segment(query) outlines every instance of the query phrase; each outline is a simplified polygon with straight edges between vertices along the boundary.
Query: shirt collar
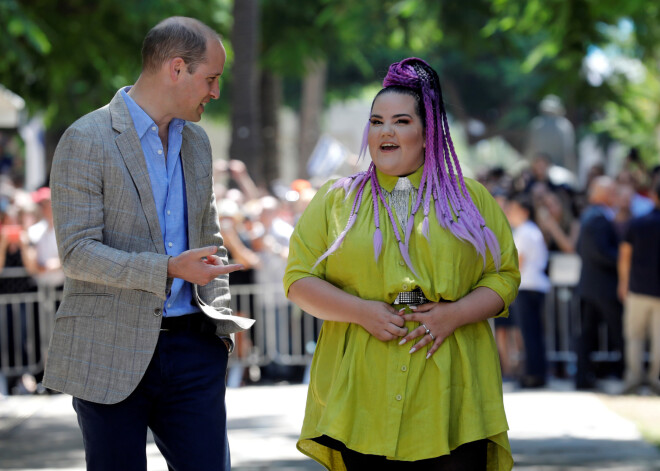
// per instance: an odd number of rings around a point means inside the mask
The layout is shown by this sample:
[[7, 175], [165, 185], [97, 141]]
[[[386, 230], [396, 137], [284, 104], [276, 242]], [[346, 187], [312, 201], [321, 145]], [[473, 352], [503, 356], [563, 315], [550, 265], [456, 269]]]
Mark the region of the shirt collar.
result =
[[[392, 192], [398, 181], [401, 177], [389, 175], [383, 173], [376, 168], [377, 177], [380, 185], [383, 189], [389, 192]], [[415, 188], [418, 189], [420, 185], [424, 167], [423, 163], [416, 171], [411, 174], [406, 176], [410, 181]]]
[[[153, 120], [127, 93], [132, 87], [128, 86], [121, 89], [121, 93], [133, 121], [135, 129], [140, 139], [142, 139], [146, 133], [152, 126], [156, 126], [156, 124]], [[184, 125], [186, 124], [185, 120], [175, 118], [171, 120], [169, 127], [169, 132], [176, 129], [176, 132], [181, 133]]]

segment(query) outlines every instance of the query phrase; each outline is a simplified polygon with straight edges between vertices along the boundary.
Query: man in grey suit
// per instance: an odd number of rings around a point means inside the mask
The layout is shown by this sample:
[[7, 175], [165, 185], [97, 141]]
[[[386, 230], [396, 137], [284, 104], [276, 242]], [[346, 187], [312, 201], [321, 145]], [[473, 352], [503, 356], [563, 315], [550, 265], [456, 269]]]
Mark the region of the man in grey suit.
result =
[[200, 120], [206, 103], [219, 97], [219, 82], [227, 56], [219, 37], [211, 28], [192, 18], [172, 17], [159, 23], [146, 35], [142, 50], [143, 71], [134, 86], [120, 89], [108, 105], [81, 118], [67, 130], [56, 149], [51, 176], [53, 210], [58, 248], [66, 277], [63, 301], [58, 309], [44, 379], [46, 387], [71, 394], [83, 436], [88, 470], [146, 470], [146, 434], [149, 427], [171, 470], [222, 470], [230, 468], [226, 433], [225, 384], [227, 357], [233, 347], [232, 334], [250, 327], [254, 321], [230, 315], [228, 274], [242, 267], [228, 264], [219, 226], [212, 186], [212, 159], [209, 141], [203, 129], [192, 123]]

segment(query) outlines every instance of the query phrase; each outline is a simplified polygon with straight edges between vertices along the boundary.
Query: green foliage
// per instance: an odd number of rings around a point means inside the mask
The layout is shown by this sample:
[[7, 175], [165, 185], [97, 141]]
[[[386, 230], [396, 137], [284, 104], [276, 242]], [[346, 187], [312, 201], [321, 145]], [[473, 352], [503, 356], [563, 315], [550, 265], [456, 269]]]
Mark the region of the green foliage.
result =
[[[543, 82], [542, 91], [556, 94], [564, 98], [571, 118], [577, 125], [588, 125], [593, 116], [607, 110], [607, 125], [600, 125], [599, 130], [612, 129], [617, 116], [624, 120], [621, 124], [624, 129], [628, 127], [625, 108], [638, 101], [640, 86], [619, 74], [608, 78], [601, 84], [590, 85], [584, 77], [584, 59], [595, 46], [610, 50], [610, 55], [639, 59], [648, 65], [649, 70], [656, 70], [660, 61], [660, 6], [655, 2], [636, 0], [622, 2], [611, 0], [598, 1], [588, 0], [529, 0], [525, 2], [514, 0], [492, 0], [493, 16], [482, 32], [486, 38], [499, 33], [516, 36], [529, 36], [531, 48], [526, 49], [526, 58], [520, 71], [524, 74], [540, 76]], [[626, 137], [626, 132], [616, 132], [617, 137], [627, 144], [632, 144]], [[621, 33], [623, 21], [630, 25], [630, 34]], [[637, 113], [637, 118], [644, 120], [648, 118]]]
[[617, 100], [608, 102], [604, 106], [599, 119], [595, 121], [592, 128], [595, 132], [602, 133], [630, 147], [636, 147], [640, 152], [641, 157], [647, 164], [658, 165], [660, 153], [660, 109], [658, 105], [660, 101], [660, 79], [656, 74], [646, 73], [644, 80], [638, 83], [621, 82], [615, 85]]
[[[468, 137], [471, 142], [501, 134], [519, 149], [527, 125], [542, 97], [551, 92], [563, 98], [569, 117], [578, 128], [586, 129], [597, 118], [597, 130], [631, 145], [639, 145], [648, 155], [658, 151], [650, 144], [656, 141], [658, 114], [657, 70], [660, 63], [660, 3], [646, 0], [527, 0], [523, 2], [516, 0], [338, 0], [261, 0], [261, 67], [285, 78], [285, 97], [299, 96], [296, 88], [311, 60], [325, 60], [328, 64], [328, 98], [358, 95], [365, 85], [378, 86], [390, 63], [409, 56], [425, 58], [440, 74], [448, 109], [463, 124], [476, 118], [486, 126], [483, 134]], [[0, 5], [0, 45], [4, 53], [0, 66], [0, 83], [25, 98], [30, 110], [46, 110], [50, 123], [62, 127], [83, 114], [105, 104], [118, 87], [133, 82], [140, 71], [140, 45], [146, 31], [161, 19], [175, 14], [198, 17], [226, 36], [232, 25], [232, 0], [60, 0], [1, 0]], [[589, 84], [584, 75], [584, 60], [593, 46], [616, 49], [616, 54], [643, 61], [648, 72], [644, 83], [633, 83], [623, 74], [611, 76], [597, 87]], [[225, 38], [229, 61], [227, 77], [230, 81], [234, 49]], [[622, 19], [630, 23], [631, 32], [622, 36], [620, 26]], [[221, 100], [215, 109], [225, 109], [229, 100]]]
[[229, 28], [229, 0], [189, 0], [182, 2], [175, 0], [99, 0], [92, 2], [81, 0], [34, 0], [22, 2], [3, 0], [0, 4], [0, 29], [8, 33], [0, 35], [0, 46], [5, 53], [0, 65], [0, 83], [24, 98], [30, 111], [45, 111], [48, 124], [57, 127], [64, 127], [80, 116], [107, 103], [119, 87], [133, 83], [140, 71], [140, 50], [142, 41], [147, 31], [161, 19], [174, 15], [194, 16], [201, 19], [224, 34]]

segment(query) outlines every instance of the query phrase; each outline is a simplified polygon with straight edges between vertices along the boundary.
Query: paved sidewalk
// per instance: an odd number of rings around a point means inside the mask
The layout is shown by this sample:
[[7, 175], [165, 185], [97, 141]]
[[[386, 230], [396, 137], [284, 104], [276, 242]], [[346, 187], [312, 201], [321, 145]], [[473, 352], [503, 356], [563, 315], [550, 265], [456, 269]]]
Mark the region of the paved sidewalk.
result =
[[[512, 391], [505, 393], [505, 404], [510, 427], [510, 437], [517, 471], [573, 471], [596, 470], [623, 471], [660, 471], [660, 451], [643, 441], [634, 425], [608, 409], [596, 394], [570, 391], [565, 387], [553, 385], [552, 389]], [[321, 466], [309, 460], [294, 448], [302, 419], [307, 387], [300, 385], [282, 386], [256, 386], [227, 390], [229, 436], [234, 471], [284, 470], [323, 470]], [[81, 440], [70, 398], [63, 395], [48, 396], [13, 396], [0, 402], [0, 470], [81, 471], [85, 469]], [[151, 439], [148, 450], [148, 471], [167, 471], [165, 463]]]

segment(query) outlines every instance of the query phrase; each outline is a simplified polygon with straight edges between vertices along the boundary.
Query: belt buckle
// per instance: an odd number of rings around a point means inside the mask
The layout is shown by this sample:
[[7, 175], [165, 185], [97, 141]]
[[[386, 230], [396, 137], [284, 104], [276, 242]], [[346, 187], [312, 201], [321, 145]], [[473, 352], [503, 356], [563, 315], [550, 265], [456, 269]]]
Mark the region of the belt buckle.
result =
[[425, 296], [421, 289], [419, 287], [412, 291], [399, 292], [393, 304], [400, 304], [415, 305], [424, 304], [428, 302], [428, 300]]

